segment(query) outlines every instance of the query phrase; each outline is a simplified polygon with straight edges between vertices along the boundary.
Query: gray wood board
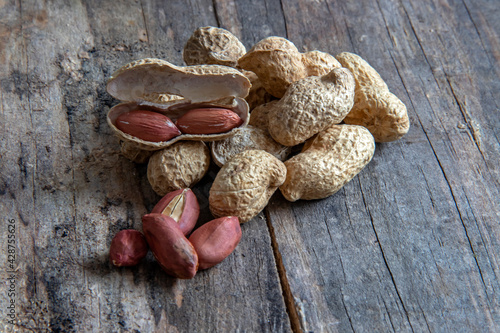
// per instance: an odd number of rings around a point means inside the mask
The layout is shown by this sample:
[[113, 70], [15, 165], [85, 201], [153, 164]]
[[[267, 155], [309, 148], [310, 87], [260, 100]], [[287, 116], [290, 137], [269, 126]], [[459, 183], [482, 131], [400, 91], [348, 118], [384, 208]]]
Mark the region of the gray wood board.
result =
[[[297, 307], [301, 326], [304, 331], [324, 331], [335, 325], [342, 331], [370, 332], [381, 331], [498, 331], [500, 322], [498, 286], [499, 222], [499, 126], [498, 34], [493, 17], [500, 9], [490, 3], [452, 3], [395, 1], [326, 2], [324, 10], [315, 11], [298, 1], [284, 5], [289, 37], [298, 38], [306, 29], [306, 22], [324, 22], [324, 12], [335, 13], [331, 20], [336, 33], [331, 39], [339, 42], [333, 52], [344, 50], [360, 54], [378, 70], [391, 89], [408, 107], [412, 128], [400, 142], [378, 144], [373, 160], [356, 178], [331, 198], [310, 203], [288, 203], [276, 196], [268, 210], [289, 286]], [[315, 43], [314, 39], [305, 39], [303, 43]], [[301, 16], [293, 10], [300, 7]]]
[[[202, 332], [267, 331], [271, 332], [300, 331], [308, 332], [463, 331], [492, 332], [500, 329], [498, 266], [500, 230], [499, 114], [500, 8], [494, 1], [312, 1], [93, 1], [71, 2], [3, 1], [0, 7], [0, 87], [2, 135], [1, 146], [0, 210], [4, 219], [1, 238], [0, 260], [7, 265], [7, 223], [14, 219], [16, 228], [16, 326], [7, 323], [8, 283], [0, 286], [3, 331]], [[218, 266], [198, 274], [193, 280], [176, 280], [165, 275], [150, 254], [137, 268], [117, 269], [108, 263], [107, 253], [112, 236], [122, 228], [141, 228], [140, 218], [160, 199], [148, 186], [145, 165], [136, 165], [120, 156], [118, 142], [106, 124], [106, 111], [118, 102], [105, 93], [105, 81], [114, 70], [133, 59], [157, 56], [182, 65], [182, 47], [195, 28], [213, 24], [233, 31], [248, 48], [264, 37], [275, 35], [289, 38], [303, 51], [317, 49], [335, 54], [345, 50], [358, 53], [377, 69], [395, 94], [407, 104], [411, 123], [410, 132], [398, 142], [378, 144], [373, 161], [338, 193], [324, 200], [288, 202], [277, 192], [264, 214], [243, 225], [243, 238], [235, 253]], [[201, 223], [211, 219], [208, 209], [208, 191], [218, 169], [214, 165], [205, 179], [194, 188], [202, 207]], [[2, 281], [9, 276], [5, 268], [1, 273]]]

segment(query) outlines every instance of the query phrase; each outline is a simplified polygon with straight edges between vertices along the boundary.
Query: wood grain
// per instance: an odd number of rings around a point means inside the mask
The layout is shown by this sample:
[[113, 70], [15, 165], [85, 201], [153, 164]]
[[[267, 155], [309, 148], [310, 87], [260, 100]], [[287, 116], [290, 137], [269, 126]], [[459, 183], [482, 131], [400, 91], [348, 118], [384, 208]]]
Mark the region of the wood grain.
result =
[[[3, 128], [0, 144], [0, 211], [4, 220], [0, 234], [0, 278], [8, 281], [8, 222], [16, 221], [15, 326], [7, 321], [8, 282], [0, 286], [2, 332], [401, 332], [494, 332], [500, 330], [499, 262], [500, 244], [500, 139], [500, 25], [497, 1], [420, 0], [306, 1], [300, 0], [98, 1], [37, 1], [5, 0], [0, 2], [0, 120]], [[183, 44], [198, 26], [222, 26], [237, 35], [248, 49], [265, 36], [286, 36], [302, 51], [318, 49], [332, 54], [347, 51], [358, 53], [377, 69], [393, 92], [407, 104], [411, 123], [410, 132], [398, 142], [378, 144], [373, 160], [357, 177], [328, 199], [289, 203], [277, 192], [264, 213], [242, 226], [243, 238], [235, 252], [219, 266], [198, 273], [193, 280], [177, 280], [166, 276], [150, 254], [139, 267], [118, 269], [109, 264], [107, 251], [113, 235], [123, 228], [141, 229], [140, 219], [159, 199], [146, 180], [146, 165], [136, 165], [120, 156], [118, 142], [106, 124], [106, 113], [116, 102], [105, 90], [105, 82], [112, 72], [127, 62], [146, 57], [159, 57], [181, 65]], [[205, 178], [194, 188], [202, 208], [200, 224], [212, 219], [208, 209], [208, 192], [218, 169], [214, 164]]]

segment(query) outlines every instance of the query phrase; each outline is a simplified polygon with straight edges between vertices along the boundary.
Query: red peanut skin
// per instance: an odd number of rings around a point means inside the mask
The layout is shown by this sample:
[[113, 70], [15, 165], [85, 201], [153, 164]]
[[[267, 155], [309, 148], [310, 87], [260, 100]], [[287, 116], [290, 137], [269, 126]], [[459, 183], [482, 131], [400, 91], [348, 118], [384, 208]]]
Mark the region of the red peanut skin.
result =
[[173, 138], [181, 134], [179, 130], [172, 121], [171, 119], [164, 115], [156, 112], [144, 110], [134, 110], [122, 114], [118, 116], [115, 122], [115, 126], [121, 131], [145, 141], [156, 142], [168, 141]]
[[144, 215], [142, 219], [143, 225], [143, 231], [147, 241], [155, 257], [165, 272], [170, 275], [182, 279], [190, 279], [194, 277], [198, 268], [198, 256], [193, 246], [184, 235], [174, 219], [164, 215], [155, 213]]
[[182, 116], [176, 121], [176, 125], [183, 134], [214, 134], [227, 132], [236, 127], [240, 126], [244, 121], [232, 110], [221, 108], [201, 108], [190, 110]]
[[200, 210], [198, 202], [196, 196], [191, 189], [187, 188], [188, 189], [180, 189], [169, 193], [164, 196], [154, 207], [151, 212], [161, 214], [162, 212], [172, 199], [178, 195], [184, 192], [185, 198], [185, 208], [177, 224], [186, 237], [192, 231], [196, 224], [198, 219]]
[[124, 266], [135, 266], [147, 255], [148, 249], [148, 245], [144, 236], [139, 231], [131, 229], [123, 230], [117, 233], [112, 240], [110, 247], [110, 253], [109, 251], [110, 260], [114, 265], [119, 267]]
[[240, 240], [242, 235], [239, 219], [234, 216], [229, 216], [216, 219], [208, 222], [194, 231], [189, 239], [198, 254], [199, 262], [199, 270], [206, 269], [214, 266], [222, 261], [234, 251]]

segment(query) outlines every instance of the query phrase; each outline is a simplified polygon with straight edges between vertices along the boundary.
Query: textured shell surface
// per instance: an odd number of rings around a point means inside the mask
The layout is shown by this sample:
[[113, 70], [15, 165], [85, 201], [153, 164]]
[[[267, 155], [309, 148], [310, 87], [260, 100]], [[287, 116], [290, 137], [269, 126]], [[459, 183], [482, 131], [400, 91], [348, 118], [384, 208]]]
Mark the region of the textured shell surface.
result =
[[354, 124], [363, 126], [369, 129], [374, 137], [376, 142], [388, 142], [398, 140], [409, 131], [410, 124], [406, 106], [397, 96], [390, 92], [386, 84], [376, 70], [363, 59], [357, 55], [352, 53], [345, 52], [336, 56], [342, 65], [352, 71], [356, 82], [355, 99], [353, 107], [351, 111], [344, 120], [346, 124]]
[[230, 216], [236, 216], [240, 219], [240, 223], [246, 222], [258, 214], [267, 204], [269, 199], [279, 186], [285, 181], [286, 173], [286, 167], [282, 162], [267, 152], [260, 150], [247, 150], [236, 155], [226, 162], [217, 175], [210, 190], [209, 201], [210, 210], [215, 217]]
[[296, 46], [292, 42], [285, 38], [277, 36], [271, 36], [263, 39], [258, 42], [252, 47], [248, 53], [259, 51], [263, 51], [280, 50], [292, 53], [297, 53], [299, 52]]
[[276, 37], [268, 37], [255, 45], [249, 52], [239, 59], [238, 63], [240, 67], [246, 70], [253, 71], [259, 78], [266, 91], [277, 98], [281, 98], [290, 84], [308, 75], [302, 61], [302, 55], [297, 49], [294, 44], [284, 38]]
[[268, 122], [268, 129], [272, 137], [278, 142], [287, 146], [293, 146], [303, 142], [319, 132], [334, 124], [340, 123], [351, 109], [354, 102], [354, 79], [351, 73], [345, 68], [336, 68], [326, 75], [321, 77], [315, 76], [305, 78], [292, 84], [283, 98], [277, 102], [271, 105], [267, 118]]
[[236, 36], [227, 30], [211, 26], [198, 28], [189, 39], [186, 43], [183, 52], [183, 59], [187, 65], [215, 64], [236, 67], [238, 59], [246, 53], [246, 49]]
[[155, 152], [149, 159], [147, 171], [147, 177], [153, 189], [158, 195], [163, 196], [175, 190], [191, 187], [201, 180], [208, 170], [210, 163], [210, 152], [206, 144], [200, 141], [180, 141], [162, 150]]
[[177, 66], [161, 59], [147, 58], [129, 63], [116, 71], [108, 81], [107, 90], [114, 97], [126, 102], [117, 105], [111, 108], [107, 116], [107, 121], [112, 130], [121, 140], [134, 142], [142, 150], [158, 150], [169, 146], [181, 140], [195, 140], [210, 141], [223, 139], [234, 134], [232, 130], [224, 133], [208, 134], [183, 134], [175, 137], [168, 141], [156, 142], [145, 141], [119, 130], [115, 125], [117, 117], [124, 113], [138, 109], [158, 112], [164, 114], [174, 121], [192, 108], [206, 108], [219, 107], [229, 109], [235, 112], [244, 121], [239, 127], [247, 126], [249, 115], [248, 103], [243, 99], [248, 95], [251, 84], [244, 74], [233, 68], [217, 65]]
[[270, 111], [274, 109], [279, 101], [275, 100], [258, 106], [251, 112], [250, 116], [249, 125], [263, 129], [267, 131], [268, 129], [268, 115]]
[[359, 56], [353, 53], [348, 52], [344, 52], [336, 55], [336, 59], [341, 63], [342, 67], [344, 67], [350, 70], [353, 74], [355, 78], [356, 82], [357, 88], [368, 87], [374, 87], [382, 89], [388, 89], [387, 85], [378, 72], [366, 61]]
[[146, 58], [129, 63], [116, 71], [109, 80], [107, 86], [108, 93], [119, 100], [140, 102], [145, 101], [152, 103], [160, 103], [169, 95], [178, 96], [169, 98], [178, 102], [183, 100], [195, 103], [217, 100], [227, 96], [246, 97], [250, 88], [250, 82], [242, 73], [231, 67], [215, 65], [177, 66], [163, 60], [151, 58]]
[[353, 108], [343, 121], [347, 124], [360, 125], [365, 127], [371, 132], [374, 137], [376, 142], [388, 142], [398, 140], [408, 132], [410, 125], [406, 107], [402, 101], [388, 90], [375, 89], [367, 88], [358, 90]]
[[212, 157], [215, 163], [219, 166], [223, 165], [234, 156], [246, 150], [256, 149], [265, 151], [282, 161], [284, 161], [291, 151], [290, 147], [283, 146], [275, 141], [266, 130], [248, 125], [247, 127], [238, 129], [235, 134], [231, 137], [220, 141], [212, 142], [211, 147]]
[[308, 76], [320, 76], [325, 75], [335, 68], [340, 68], [342, 66], [335, 57], [327, 53], [320, 51], [314, 50], [302, 54], [302, 61], [306, 68]]
[[307, 142], [302, 152], [286, 161], [287, 173], [286, 180], [280, 189], [284, 197], [291, 202], [301, 199], [311, 200], [325, 198], [335, 193], [361, 171], [373, 157], [375, 146], [374, 138], [367, 129], [361, 126], [351, 125], [333, 125]]

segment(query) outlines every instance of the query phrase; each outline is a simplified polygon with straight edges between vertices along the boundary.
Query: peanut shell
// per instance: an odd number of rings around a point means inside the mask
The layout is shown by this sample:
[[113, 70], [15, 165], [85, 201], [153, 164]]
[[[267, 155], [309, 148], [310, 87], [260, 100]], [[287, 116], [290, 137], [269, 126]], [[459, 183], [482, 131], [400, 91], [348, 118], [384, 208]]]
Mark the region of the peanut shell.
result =
[[279, 101], [278, 100], [274, 100], [267, 103], [258, 106], [251, 112], [249, 121], [248, 125], [251, 125], [262, 129], [268, 131], [268, 115], [270, 111], [274, 109]]
[[249, 91], [249, 93], [245, 99], [249, 105], [249, 109], [252, 110], [261, 105], [271, 101], [275, 99], [275, 97], [268, 93], [264, 87], [261, 81], [256, 74], [250, 71], [242, 70], [242, 71], [247, 77], [250, 81], [252, 86]]
[[263, 87], [272, 95], [280, 99], [292, 83], [303, 78], [310, 76], [320, 76], [328, 73], [335, 68], [341, 67], [339, 62], [332, 56], [324, 52], [318, 51], [312, 51], [304, 53], [300, 53], [295, 45], [290, 41], [281, 37], [268, 37], [258, 42], [249, 52], [239, 59], [238, 63], [241, 68], [254, 72], [259, 78]]
[[232, 67], [236, 67], [238, 59], [246, 53], [246, 49], [236, 36], [226, 30], [221, 28], [208, 26], [208, 27], [197, 28], [184, 46], [183, 55], [183, 59], [187, 65], [214, 64]]
[[375, 148], [374, 138], [366, 128], [354, 125], [334, 125], [307, 141], [302, 152], [286, 161], [287, 174], [284, 184], [280, 186], [280, 191], [286, 199], [292, 202], [301, 199], [311, 200], [325, 198], [335, 193], [363, 169], [373, 156]]
[[322, 77], [315, 76], [304, 78], [292, 84], [282, 99], [270, 105], [267, 117], [269, 134], [278, 142], [287, 146], [293, 146], [303, 142], [319, 132], [324, 130], [330, 126], [341, 122], [351, 109], [353, 104], [355, 83], [352, 74], [346, 68], [337, 68]]
[[352, 109], [344, 119], [344, 123], [365, 126], [371, 132], [374, 137], [376, 142], [386, 142], [398, 140], [408, 132], [410, 125], [406, 106], [400, 99], [389, 91], [387, 85], [377, 71], [358, 55], [347, 52], [343, 52], [336, 56], [343, 66], [349, 69], [354, 75], [356, 86], [354, 104]]
[[209, 195], [209, 206], [210, 210], [215, 217], [232, 216], [238, 217], [241, 223], [247, 222], [263, 210], [272, 195], [281, 184], [285, 181], [286, 173], [286, 168], [283, 163], [267, 152], [260, 150], [247, 150], [232, 157], [219, 171], [212, 185]]
[[121, 141], [120, 145], [121, 147], [121, 154], [125, 157], [134, 162], [140, 164], [146, 163], [149, 159], [150, 157], [153, 153], [153, 151], [146, 150], [140, 149], [138, 145], [133, 142], [129, 141]]
[[147, 177], [153, 189], [158, 195], [163, 196], [170, 192], [180, 189], [191, 187], [201, 180], [208, 170], [210, 163], [210, 152], [206, 144], [200, 141], [180, 141], [162, 150], [156, 152], [149, 158], [147, 173]]
[[211, 150], [213, 161], [219, 166], [223, 165], [234, 156], [246, 150], [254, 149], [263, 150], [271, 154], [283, 162], [290, 153], [291, 149], [292, 148], [281, 145], [274, 140], [266, 130], [249, 125], [247, 127], [238, 129], [235, 134], [231, 137], [223, 140], [212, 142], [211, 146]]
[[302, 62], [306, 68], [307, 76], [322, 76], [327, 74], [333, 70], [334, 68], [338, 68], [342, 67], [338, 60], [333, 56], [327, 53], [315, 50], [313, 50], [302, 54]]

